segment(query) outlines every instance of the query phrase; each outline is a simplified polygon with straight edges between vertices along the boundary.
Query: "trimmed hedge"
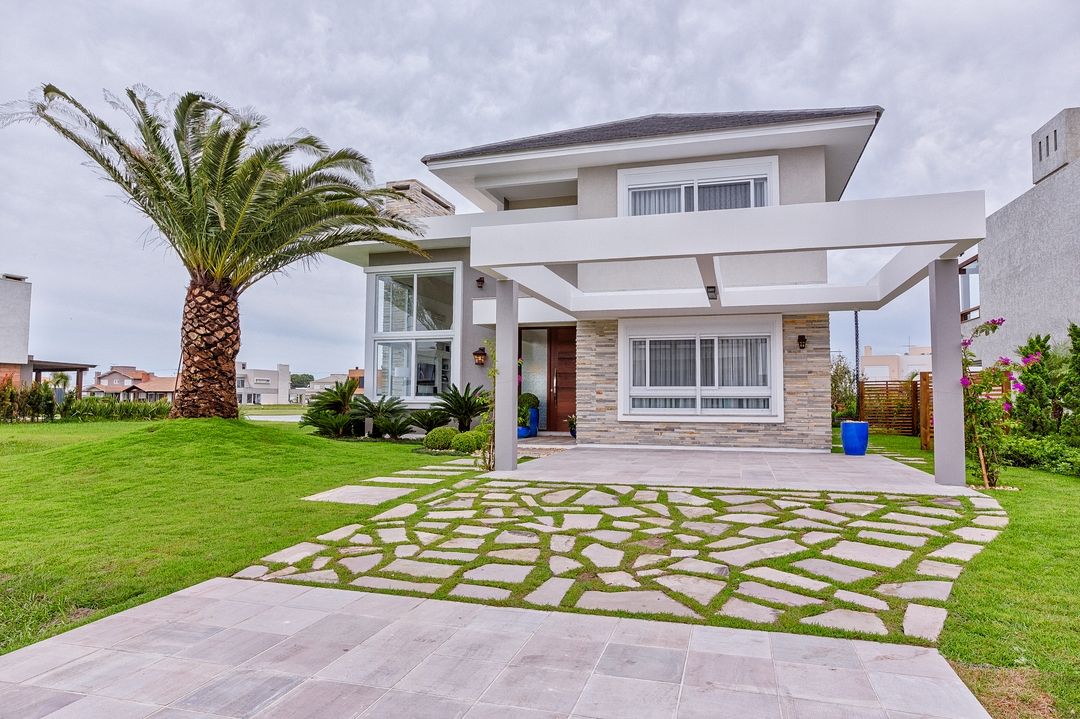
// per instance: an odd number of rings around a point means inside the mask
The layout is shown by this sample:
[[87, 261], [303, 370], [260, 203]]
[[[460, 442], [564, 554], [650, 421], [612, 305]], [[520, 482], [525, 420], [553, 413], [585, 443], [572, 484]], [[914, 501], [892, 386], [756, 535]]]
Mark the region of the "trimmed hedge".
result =
[[486, 439], [485, 433], [473, 430], [468, 432], [460, 433], [453, 437], [451, 444], [451, 448], [455, 451], [467, 454], [471, 454], [482, 447]]
[[458, 429], [448, 426], [443, 426], [431, 430], [425, 437], [423, 441], [423, 446], [428, 449], [435, 450], [446, 450], [451, 449], [451, 445], [453, 440], [459, 433]]
[[1011, 466], [1034, 468], [1065, 475], [1080, 476], [1080, 448], [1068, 445], [1055, 436], [1039, 437], [1025, 437], [1014, 435], [1009, 435], [1003, 438], [1000, 457]]

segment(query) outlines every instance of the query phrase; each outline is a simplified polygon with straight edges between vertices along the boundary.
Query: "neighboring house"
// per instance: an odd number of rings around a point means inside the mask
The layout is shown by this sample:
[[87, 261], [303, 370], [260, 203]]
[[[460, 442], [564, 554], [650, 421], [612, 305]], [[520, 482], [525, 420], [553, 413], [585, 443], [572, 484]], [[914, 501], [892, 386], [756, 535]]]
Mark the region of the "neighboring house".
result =
[[257, 369], [249, 368], [246, 362], [236, 361], [236, 386], [237, 400], [239, 404], [285, 404], [289, 402], [289, 393], [291, 381], [290, 369], [288, 364], [278, 364], [275, 369]]
[[1066, 340], [1069, 321], [1080, 323], [1080, 292], [1077, 288], [1077, 276], [1080, 265], [1080, 108], [1065, 108], [1030, 137], [1033, 187], [988, 217], [986, 236], [973, 256], [961, 266], [965, 333], [980, 321], [1004, 316], [1006, 322], [996, 334], [977, 340], [973, 346], [983, 363], [991, 363], [1000, 356], [1015, 356], [1017, 347], [1034, 334], [1050, 334], [1055, 344]]
[[[929, 274], [935, 372], [960, 376], [958, 256], [985, 235], [985, 205], [982, 191], [839, 202], [883, 110], [875, 106], [814, 110], [653, 115], [428, 155], [422, 160], [431, 172], [482, 209], [481, 213], [453, 214], [453, 206], [416, 180], [390, 184], [421, 200], [414, 208], [424, 232], [416, 241], [430, 255], [425, 259], [382, 243], [358, 243], [329, 253], [363, 268], [368, 275], [365, 359], [369, 395], [398, 395], [412, 407], [426, 406], [449, 384], [489, 385], [492, 338], [496, 356], [496, 469], [516, 468], [516, 397], [521, 389], [541, 398], [541, 429], [564, 432], [575, 414], [578, 442], [588, 445], [637, 445], [830, 451], [829, 311], [880, 308]], [[959, 383], [940, 383], [935, 392], [939, 482], [963, 483], [962, 400]], [[865, 283], [830, 282], [826, 252], [844, 250], [882, 258], [881, 247], [898, 249]]]
[[111, 397], [121, 401], [156, 401], [163, 400], [172, 401], [176, 390], [177, 376], [163, 377], [133, 366], [115, 365], [105, 372], [96, 372], [94, 383], [84, 391], [84, 395], [92, 397]]
[[907, 352], [902, 354], [880, 355], [873, 353], [873, 347], [866, 345], [861, 360], [861, 373], [867, 380], [903, 380], [911, 378], [913, 374], [932, 371], [932, 356], [930, 347], [922, 346], [909, 346]]
[[82, 394], [84, 373], [95, 365], [89, 364], [40, 360], [29, 354], [32, 285], [24, 275], [2, 274], [0, 278], [0, 382], [9, 376], [16, 386], [43, 380], [43, 373], [64, 372], [74, 373], [76, 397]]
[[332, 388], [338, 383], [342, 383], [351, 378], [356, 377], [359, 381], [358, 394], [362, 394], [364, 387], [364, 369], [354, 368], [345, 373], [334, 373], [314, 380], [306, 387], [292, 389], [290, 393], [290, 402], [302, 404], [307, 404], [311, 396], [327, 389]]

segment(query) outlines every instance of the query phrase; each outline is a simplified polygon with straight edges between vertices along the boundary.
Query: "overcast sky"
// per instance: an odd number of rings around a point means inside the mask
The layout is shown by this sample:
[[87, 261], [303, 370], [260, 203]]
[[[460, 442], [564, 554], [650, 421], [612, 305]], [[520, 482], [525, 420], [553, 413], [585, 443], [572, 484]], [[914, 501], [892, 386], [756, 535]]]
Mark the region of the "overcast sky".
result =
[[[1030, 187], [1029, 135], [1061, 108], [1080, 103], [1075, 71], [1080, 65], [1080, 3], [1000, 2], [632, 2], [317, 2], [28, 3], [0, 1], [0, 99], [18, 99], [43, 82], [52, 82], [103, 112], [101, 92], [143, 83], [165, 94], [199, 89], [260, 111], [272, 120], [267, 138], [304, 127], [334, 145], [351, 145], [371, 157], [379, 181], [419, 177], [457, 201], [461, 210], [475, 209], [427, 173], [418, 158], [426, 153], [654, 112], [702, 112], [879, 104], [887, 110], [848, 189], [846, 199], [985, 189], [990, 212]], [[136, 365], [162, 374], [176, 371], [178, 324], [187, 275], [164, 247], [146, 243], [146, 221], [118, 199], [118, 192], [85, 166], [79, 152], [42, 126], [17, 126], [0, 130], [0, 272], [28, 275], [34, 283], [30, 352], [45, 359]], [[295, 372], [329, 373], [362, 363], [362, 270], [328, 257], [315, 269], [264, 282], [242, 296], [242, 357], [255, 367], [289, 362]], [[892, 353], [929, 340], [925, 283], [878, 312], [862, 314], [863, 342]], [[833, 347], [852, 353], [851, 313], [833, 315]]]

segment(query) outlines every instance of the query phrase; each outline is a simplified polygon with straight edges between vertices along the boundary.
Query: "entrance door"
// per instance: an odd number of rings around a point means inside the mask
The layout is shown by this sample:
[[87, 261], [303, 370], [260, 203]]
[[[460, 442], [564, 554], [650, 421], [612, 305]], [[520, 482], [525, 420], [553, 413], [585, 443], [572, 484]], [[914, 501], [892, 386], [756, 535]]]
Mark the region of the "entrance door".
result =
[[548, 363], [549, 373], [547, 431], [569, 432], [567, 418], [576, 412], [576, 327], [553, 327], [548, 330], [549, 359]]

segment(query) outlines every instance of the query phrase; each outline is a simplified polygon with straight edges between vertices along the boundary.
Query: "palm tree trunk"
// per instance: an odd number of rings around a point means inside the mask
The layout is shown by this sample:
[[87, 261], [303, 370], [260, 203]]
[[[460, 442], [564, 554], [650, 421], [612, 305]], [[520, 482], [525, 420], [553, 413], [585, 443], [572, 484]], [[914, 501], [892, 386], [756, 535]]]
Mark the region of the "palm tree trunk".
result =
[[170, 418], [204, 418], [209, 417], [238, 418], [235, 363], [240, 346], [240, 334], [238, 294], [230, 284], [205, 280], [193, 279], [189, 285], [184, 306], [181, 331], [181, 368], [176, 392], [170, 413]]

